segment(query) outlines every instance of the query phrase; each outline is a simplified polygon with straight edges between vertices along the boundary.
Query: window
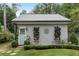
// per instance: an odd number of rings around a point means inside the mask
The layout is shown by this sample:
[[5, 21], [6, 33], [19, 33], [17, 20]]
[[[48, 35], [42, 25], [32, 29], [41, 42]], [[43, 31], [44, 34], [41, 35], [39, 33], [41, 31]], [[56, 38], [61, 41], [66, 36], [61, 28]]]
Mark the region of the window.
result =
[[34, 38], [35, 42], [38, 42], [39, 38], [39, 27], [34, 27]]
[[50, 33], [49, 32], [49, 29], [45, 29], [44, 32], [46, 34]]
[[54, 32], [55, 40], [60, 40], [61, 30], [61, 28], [57, 26], [56, 25]]
[[20, 30], [20, 34], [25, 34], [25, 29], [23, 28], [21, 29]]

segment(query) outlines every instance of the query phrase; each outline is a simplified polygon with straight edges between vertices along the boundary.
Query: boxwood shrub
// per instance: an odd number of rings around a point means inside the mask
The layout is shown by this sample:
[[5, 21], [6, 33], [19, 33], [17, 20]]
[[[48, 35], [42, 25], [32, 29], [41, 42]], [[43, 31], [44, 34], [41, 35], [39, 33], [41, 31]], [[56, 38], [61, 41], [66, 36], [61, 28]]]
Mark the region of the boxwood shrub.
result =
[[12, 41], [11, 45], [14, 49], [15, 48], [18, 46], [18, 41], [14, 40], [15, 41]]
[[24, 48], [25, 50], [32, 49], [35, 47], [31, 45], [24, 45]]
[[24, 45], [30, 45], [30, 44], [29, 40], [25, 40], [24, 43]]
[[78, 51], [79, 47], [78, 45], [39, 45], [35, 46], [31, 45], [24, 45], [24, 49], [26, 50], [27, 49], [77, 49]]
[[42, 45], [44, 46], [37, 45], [39, 46], [34, 46], [35, 49], [46, 49], [50, 48], [50, 46]]

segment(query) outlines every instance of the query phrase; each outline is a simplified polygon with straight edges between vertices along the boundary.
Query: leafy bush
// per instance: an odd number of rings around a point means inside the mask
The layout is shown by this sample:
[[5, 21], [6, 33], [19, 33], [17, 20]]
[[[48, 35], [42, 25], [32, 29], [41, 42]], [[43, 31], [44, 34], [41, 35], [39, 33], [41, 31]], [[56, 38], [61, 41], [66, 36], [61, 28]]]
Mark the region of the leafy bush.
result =
[[11, 41], [15, 39], [15, 38], [14, 34], [13, 34], [9, 32], [5, 32], [5, 36], [9, 42], [10, 41]]
[[12, 47], [14, 48], [18, 46], [18, 43], [15, 39], [11, 44]]
[[65, 44], [67, 43], [63, 40], [61, 40], [61, 44]]
[[0, 43], [8, 42], [14, 40], [15, 38], [13, 34], [9, 32], [0, 32]]
[[71, 35], [70, 39], [71, 39], [72, 44], [78, 45], [78, 40], [74, 32], [72, 32]]
[[24, 49], [26, 50], [27, 49], [46, 49], [57, 48], [62, 48], [62, 46], [60, 45], [41, 45], [43, 46], [39, 45], [35, 46], [31, 45], [24, 45]]
[[37, 46], [34, 46], [35, 49], [47, 49], [51, 47], [49, 46], [45, 46], [47, 45], [39, 46], [41, 45]]
[[0, 33], [2, 31], [1, 24], [0, 22]]
[[72, 46], [66, 45], [45, 45], [39, 46], [41, 45], [36, 46], [30, 45], [24, 45], [24, 48], [25, 50], [30, 49], [77, 49], [78, 51], [79, 47], [78, 45], [70, 45]]
[[24, 49], [26, 50], [34, 48], [34, 46], [30, 45], [24, 45]]
[[30, 44], [29, 40], [25, 40], [24, 43], [24, 45], [30, 45]]
[[0, 37], [0, 43], [2, 43], [7, 42], [7, 41], [6, 37]]

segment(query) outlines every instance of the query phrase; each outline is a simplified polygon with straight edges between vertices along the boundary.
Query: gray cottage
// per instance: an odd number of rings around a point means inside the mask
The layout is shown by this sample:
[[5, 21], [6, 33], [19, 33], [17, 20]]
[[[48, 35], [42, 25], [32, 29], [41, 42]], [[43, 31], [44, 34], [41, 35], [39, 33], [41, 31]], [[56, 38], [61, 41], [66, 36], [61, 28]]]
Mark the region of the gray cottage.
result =
[[30, 43], [33, 45], [48, 45], [59, 44], [63, 42], [66, 43], [68, 42], [68, 24], [70, 23], [70, 19], [67, 18], [58, 14], [24, 14], [26, 15], [21, 15], [18, 17], [12, 20], [12, 21], [14, 24], [15, 33], [17, 34], [18, 43], [19, 45], [23, 45], [25, 40], [29, 39]]

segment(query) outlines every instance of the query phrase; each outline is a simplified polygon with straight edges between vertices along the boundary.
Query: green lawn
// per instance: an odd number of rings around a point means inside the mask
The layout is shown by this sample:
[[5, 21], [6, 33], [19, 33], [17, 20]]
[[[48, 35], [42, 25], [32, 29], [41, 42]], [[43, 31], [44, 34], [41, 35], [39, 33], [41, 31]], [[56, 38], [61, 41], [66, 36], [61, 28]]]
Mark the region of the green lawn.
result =
[[0, 55], [4, 55], [4, 56], [8, 55], [8, 56], [12, 55], [12, 53], [16, 56], [79, 56], [79, 51], [77, 50], [64, 49], [52, 49], [40, 50], [19, 50], [13, 49], [12, 51], [0, 53]]
[[0, 44], [0, 56], [14, 56], [12, 55], [17, 56], [79, 56], [79, 50], [75, 50], [67, 49], [52, 49], [38, 50], [33, 50], [35, 49], [29, 50], [25, 50], [18, 48], [11, 48], [10, 46], [10, 42], [6, 42], [8, 43]]

